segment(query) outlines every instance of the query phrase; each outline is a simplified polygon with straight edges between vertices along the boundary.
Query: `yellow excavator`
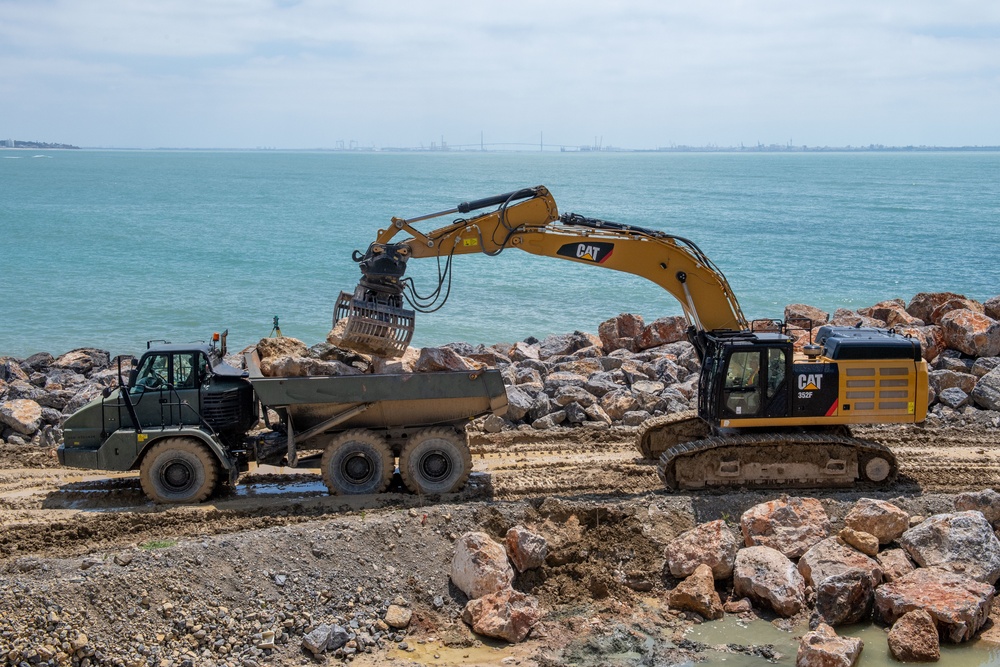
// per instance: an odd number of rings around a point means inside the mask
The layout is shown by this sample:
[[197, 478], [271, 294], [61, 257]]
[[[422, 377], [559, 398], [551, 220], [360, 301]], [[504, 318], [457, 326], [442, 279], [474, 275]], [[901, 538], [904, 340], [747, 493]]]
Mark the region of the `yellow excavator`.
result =
[[[853, 437], [848, 427], [854, 424], [920, 423], [926, 417], [928, 397], [927, 369], [918, 340], [885, 329], [825, 326], [797, 353], [794, 332], [813, 329], [812, 324], [768, 320], [747, 322], [725, 276], [693, 242], [666, 232], [570, 214], [560, 215], [549, 189], [539, 186], [463, 203], [454, 208], [409, 219], [394, 218], [364, 253], [353, 253], [363, 275], [354, 293], [341, 292], [333, 316], [345, 345], [387, 356], [400, 356], [412, 338], [416, 311], [431, 312], [442, 306], [450, 290], [452, 257], [479, 252], [493, 257], [509, 249], [635, 274], [658, 284], [678, 300], [689, 324], [687, 332], [701, 362], [698, 409], [650, 419], [640, 429], [636, 445], [644, 458], [659, 459], [658, 472], [667, 489], [697, 489], [717, 487], [774, 488], [849, 487], [859, 483], [880, 486], [891, 483], [898, 472], [895, 457], [883, 444]], [[430, 294], [420, 295], [404, 273], [410, 258], [437, 258], [439, 284]], [[413, 226], [424, 220], [483, 211], [426, 233]], [[411, 237], [396, 243], [391, 242], [401, 231]]]

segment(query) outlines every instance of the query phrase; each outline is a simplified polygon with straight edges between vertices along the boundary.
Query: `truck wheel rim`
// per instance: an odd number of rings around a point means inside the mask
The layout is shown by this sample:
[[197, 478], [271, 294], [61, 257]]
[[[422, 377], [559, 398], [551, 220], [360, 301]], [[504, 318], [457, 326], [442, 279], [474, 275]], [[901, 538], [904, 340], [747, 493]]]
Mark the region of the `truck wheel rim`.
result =
[[419, 461], [419, 468], [424, 478], [435, 482], [445, 479], [450, 475], [452, 468], [450, 459], [437, 449], [424, 454]]
[[180, 460], [172, 461], [163, 468], [160, 478], [164, 485], [174, 491], [180, 491], [184, 490], [190, 486], [194, 477], [194, 471], [188, 463]]
[[368, 481], [374, 476], [375, 468], [372, 461], [362, 453], [355, 453], [348, 457], [344, 462], [342, 466], [342, 471], [345, 477], [355, 484], [362, 484]]

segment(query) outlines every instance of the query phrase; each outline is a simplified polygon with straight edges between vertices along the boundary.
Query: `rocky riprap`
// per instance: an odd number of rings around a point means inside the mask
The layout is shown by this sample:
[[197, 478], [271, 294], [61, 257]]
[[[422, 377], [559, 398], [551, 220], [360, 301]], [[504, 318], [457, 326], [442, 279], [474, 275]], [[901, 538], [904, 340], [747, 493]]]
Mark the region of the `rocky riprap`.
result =
[[[436, 348], [410, 349], [398, 360], [362, 355], [325, 342], [309, 347], [294, 339], [265, 339], [257, 346], [265, 375], [332, 375], [371, 372], [430, 372], [444, 370], [474, 370], [489, 366], [502, 371], [510, 406], [505, 417], [487, 417], [481, 424], [488, 433], [517, 427], [547, 429], [559, 426], [605, 428], [611, 425], [637, 426], [649, 418], [696, 408], [700, 365], [692, 345], [685, 340], [686, 321], [681, 317], [664, 317], [647, 324], [638, 315], [622, 314], [601, 324], [597, 335], [577, 332], [490, 346], [453, 343]], [[930, 365], [930, 418], [1000, 426], [1000, 295], [982, 303], [951, 293], [920, 293], [907, 304], [899, 298], [854, 311], [839, 309], [833, 315], [807, 305], [790, 305], [783, 311], [786, 323], [803, 326], [796, 332], [799, 346], [812, 339], [821, 324], [886, 327], [917, 338]], [[100, 395], [103, 388], [118, 386], [118, 358], [98, 349], [82, 348], [56, 357], [43, 352], [22, 360], [0, 356], [0, 437], [9, 444], [55, 446], [62, 440], [60, 426], [68, 415]], [[122, 356], [126, 374], [133, 357]], [[242, 357], [233, 356], [230, 362], [242, 365]]]

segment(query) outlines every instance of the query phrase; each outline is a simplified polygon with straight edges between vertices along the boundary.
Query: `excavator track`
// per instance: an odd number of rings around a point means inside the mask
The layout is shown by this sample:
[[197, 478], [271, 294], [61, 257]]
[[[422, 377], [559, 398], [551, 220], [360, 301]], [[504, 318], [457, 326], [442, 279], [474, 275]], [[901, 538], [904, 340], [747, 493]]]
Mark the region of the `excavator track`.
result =
[[686, 410], [647, 420], [642, 426], [642, 430], [638, 434], [636, 440], [637, 448], [642, 458], [655, 461], [667, 450], [682, 443], [702, 438], [708, 435], [710, 431], [709, 425], [703, 420], [699, 418], [696, 410]]
[[898, 471], [896, 458], [887, 447], [879, 443], [841, 435], [818, 433], [764, 433], [726, 436], [714, 436], [675, 445], [661, 455], [657, 472], [668, 490], [719, 488], [835, 488], [861, 485], [884, 486], [893, 483]]

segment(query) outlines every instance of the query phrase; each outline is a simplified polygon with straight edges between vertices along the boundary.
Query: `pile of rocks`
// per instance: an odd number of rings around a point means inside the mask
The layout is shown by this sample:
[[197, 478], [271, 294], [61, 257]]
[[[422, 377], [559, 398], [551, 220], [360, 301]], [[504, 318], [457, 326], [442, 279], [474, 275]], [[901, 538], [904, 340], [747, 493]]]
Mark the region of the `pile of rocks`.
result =
[[[670, 594], [670, 607], [691, 611], [709, 619], [750, 610], [754, 606], [768, 609], [785, 618], [811, 612], [814, 631], [802, 638], [798, 664], [854, 664], [861, 649], [860, 640], [838, 637], [834, 628], [875, 618], [892, 626], [887, 638], [891, 654], [901, 661], [936, 661], [940, 655], [939, 638], [956, 643], [971, 640], [987, 621], [1000, 571], [1000, 544], [992, 525], [1000, 520], [1000, 494], [989, 490], [958, 495], [954, 512], [927, 517], [911, 516], [894, 504], [862, 497], [846, 514], [843, 530], [831, 535], [831, 521], [817, 499], [788, 497], [753, 506], [740, 517], [740, 540], [719, 520], [699, 525], [675, 538], [665, 549], [666, 564], [672, 576], [684, 579]], [[715, 585], [731, 579], [731, 598], [723, 604]], [[832, 652], [843, 658], [827, 663], [821, 656]]]
[[[256, 345], [262, 373], [268, 376], [338, 375], [480, 370], [487, 367], [500, 369], [506, 385], [510, 409], [504, 417], [488, 417], [483, 428], [492, 432], [516, 427], [542, 429], [564, 426], [604, 428], [610, 425], [637, 426], [651, 417], [696, 408], [700, 365], [692, 345], [686, 339], [687, 323], [683, 317], [664, 317], [647, 324], [637, 315], [623, 314], [602, 323], [596, 335], [579, 331], [487, 346], [456, 342], [438, 347], [408, 348], [402, 357], [392, 359], [359, 353], [341, 346], [333, 330], [328, 340], [310, 347], [295, 338], [265, 338]], [[803, 328], [793, 331], [798, 347], [814, 339], [823, 324], [886, 327], [918, 339], [930, 367], [930, 404], [932, 417], [949, 420], [986, 418], [995, 427], [1000, 421], [1000, 369], [1000, 295], [981, 303], [955, 293], [918, 293], [908, 304], [898, 298], [854, 311], [840, 309], [831, 314], [809, 305], [795, 304], [784, 308], [785, 323]], [[9, 443], [52, 446], [61, 440], [60, 426], [65, 417], [100, 394], [104, 388], [118, 385], [117, 360], [101, 349], [77, 349], [56, 358], [44, 352], [22, 360], [0, 356], [0, 437]], [[227, 358], [232, 365], [243, 366], [243, 354]], [[123, 368], [131, 368], [132, 357], [124, 357]]]
[[[61, 426], [66, 417], [101, 394], [101, 390], [118, 385], [118, 358], [112, 359], [107, 351], [82, 347], [55, 358], [49, 353], [39, 353], [22, 360], [0, 356], [0, 440], [16, 445], [31, 444], [53, 447], [62, 440]], [[132, 357], [121, 357], [123, 374], [132, 367]]]
[[462, 613], [463, 620], [478, 634], [504, 639], [509, 642], [521, 642], [541, 618], [536, 598], [513, 589], [514, 567], [521, 573], [544, 565], [548, 550], [545, 538], [529, 531], [520, 525], [508, 529], [504, 545], [500, 545], [483, 532], [468, 532], [457, 541], [450, 576], [451, 580], [469, 599]]

